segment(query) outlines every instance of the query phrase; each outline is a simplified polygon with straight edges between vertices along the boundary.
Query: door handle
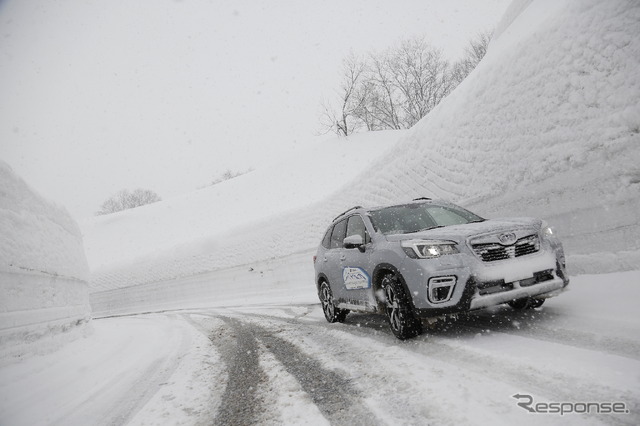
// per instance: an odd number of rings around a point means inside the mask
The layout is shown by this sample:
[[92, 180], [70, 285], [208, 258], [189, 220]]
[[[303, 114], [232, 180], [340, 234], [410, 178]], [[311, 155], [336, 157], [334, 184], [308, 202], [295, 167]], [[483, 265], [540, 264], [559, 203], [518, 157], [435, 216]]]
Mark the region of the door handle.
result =
[[342, 255], [340, 258], [341, 261], [345, 261], [346, 260], [346, 256]]

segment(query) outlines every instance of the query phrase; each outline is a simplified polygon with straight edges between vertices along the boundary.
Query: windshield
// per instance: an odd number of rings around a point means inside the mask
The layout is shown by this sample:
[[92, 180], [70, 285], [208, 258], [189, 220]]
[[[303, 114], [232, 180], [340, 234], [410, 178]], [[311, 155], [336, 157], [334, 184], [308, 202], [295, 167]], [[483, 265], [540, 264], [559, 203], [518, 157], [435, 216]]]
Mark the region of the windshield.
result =
[[371, 220], [376, 230], [384, 234], [411, 233], [434, 228], [483, 221], [484, 219], [468, 211], [456, 206], [450, 206], [436, 205], [424, 203], [425, 204], [411, 204], [394, 206], [372, 211], [370, 213]]

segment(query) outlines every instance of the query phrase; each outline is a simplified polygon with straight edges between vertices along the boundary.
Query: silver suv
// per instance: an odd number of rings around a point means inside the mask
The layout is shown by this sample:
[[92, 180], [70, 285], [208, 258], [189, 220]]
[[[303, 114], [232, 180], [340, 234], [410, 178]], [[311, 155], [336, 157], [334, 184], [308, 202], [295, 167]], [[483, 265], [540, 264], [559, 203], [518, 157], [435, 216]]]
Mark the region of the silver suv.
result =
[[400, 340], [421, 334], [421, 318], [436, 317], [507, 303], [516, 310], [542, 306], [546, 298], [559, 294], [569, 284], [562, 245], [544, 221], [532, 218], [515, 218], [488, 220], [451, 203], [421, 198], [408, 203], [374, 208], [354, 207], [335, 218], [327, 230], [314, 258], [317, 290], [327, 322], [342, 322], [350, 311], [383, 313], [387, 315], [392, 332]]

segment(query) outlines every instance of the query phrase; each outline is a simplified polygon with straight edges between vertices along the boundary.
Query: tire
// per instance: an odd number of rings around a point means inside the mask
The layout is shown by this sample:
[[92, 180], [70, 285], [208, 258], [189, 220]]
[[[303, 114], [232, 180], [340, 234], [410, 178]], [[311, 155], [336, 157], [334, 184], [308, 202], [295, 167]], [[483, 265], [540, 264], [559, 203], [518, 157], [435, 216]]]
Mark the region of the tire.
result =
[[545, 303], [545, 299], [522, 298], [514, 300], [508, 302], [509, 306], [513, 309], [518, 311], [528, 309], [533, 309], [541, 307]]
[[385, 295], [385, 309], [391, 330], [395, 337], [401, 340], [414, 337], [422, 333], [421, 321], [414, 314], [411, 302], [402, 285], [394, 275], [389, 274], [382, 277], [381, 286]]
[[546, 300], [547, 299], [531, 299], [531, 302], [529, 307], [532, 309], [538, 308], [542, 306]]
[[320, 300], [325, 318], [330, 323], [340, 322], [344, 322], [345, 319], [349, 311], [344, 309], [340, 309], [335, 306], [331, 289], [327, 281], [323, 281], [320, 286], [319, 295]]
[[527, 297], [524, 298], [518, 299], [516, 299], [508, 302], [508, 305], [513, 309], [518, 311], [527, 309], [530, 305], [531, 301], [531, 299]]

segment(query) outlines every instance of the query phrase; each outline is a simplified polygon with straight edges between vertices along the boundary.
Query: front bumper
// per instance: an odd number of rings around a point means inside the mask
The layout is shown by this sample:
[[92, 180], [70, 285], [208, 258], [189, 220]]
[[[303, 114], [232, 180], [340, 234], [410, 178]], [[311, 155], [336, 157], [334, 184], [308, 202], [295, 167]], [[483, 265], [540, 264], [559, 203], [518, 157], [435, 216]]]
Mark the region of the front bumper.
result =
[[[447, 256], [446, 263], [423, 261], [416, 261], [413, 272], [407, 263], [403, 272], [412, 275], [414, 279], [408, 279], [407, 284], [412, 295], [416, 314], [422, 317], [428, 317], [479, 309], [497, 305], [525, 297], [546, 298], [561, 293], [568, 283], [564, 269], [555, 251], [550, 249], [542, 250], [538, 253], [502, 262], [489, 263], [481, 261], [472, 255], [466, 254]], [[435, 277], [456, 277], [456, 283], [448, 300], [435, 302], [428, 283]], [[408, 284], [413, 281], [414, 285]]]
[[554, 279], [538, 283], [531, 286], [521, 287], [519, 282], [509, 283], [514, 287], [510, 290], [504, 291], [498, 293], [481, 295], [477, 291], [471, 299], [469, 310], [480, 309], [508, 302], [512, 300], [528, 297], [544, 298], [554, 296], [563, 290], [565, 286], [563, 279], [556, 276]]

